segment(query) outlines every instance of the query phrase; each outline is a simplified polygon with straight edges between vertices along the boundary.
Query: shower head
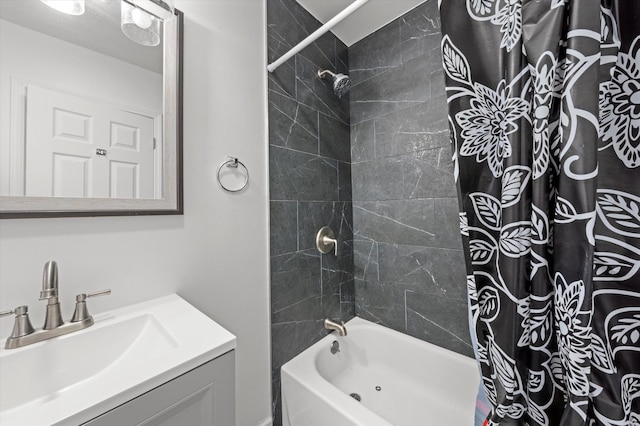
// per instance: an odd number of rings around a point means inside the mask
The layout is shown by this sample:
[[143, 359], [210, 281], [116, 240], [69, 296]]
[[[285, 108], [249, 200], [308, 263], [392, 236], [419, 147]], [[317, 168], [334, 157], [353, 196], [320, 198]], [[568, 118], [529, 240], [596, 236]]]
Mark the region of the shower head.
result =
[[327, 74], [331, 75], [333, 79], [333, 92], [338, 98], [342, 98], [350, 89], [351, 85], [351, 81], [348, 75], [340, 73], [334, 73], [328, 70], [318, 70], [317, 74], [321, 79]]

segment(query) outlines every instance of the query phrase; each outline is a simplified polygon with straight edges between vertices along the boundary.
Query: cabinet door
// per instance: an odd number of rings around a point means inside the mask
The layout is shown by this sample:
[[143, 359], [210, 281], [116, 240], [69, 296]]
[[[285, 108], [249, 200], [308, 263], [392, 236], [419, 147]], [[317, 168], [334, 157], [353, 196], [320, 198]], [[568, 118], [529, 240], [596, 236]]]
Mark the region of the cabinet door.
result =
[[229, 352], [154, 389], [84, 424], [88, 426], [134, 426], [231, 426], [235, 424], [235, 373], [234, 351]]

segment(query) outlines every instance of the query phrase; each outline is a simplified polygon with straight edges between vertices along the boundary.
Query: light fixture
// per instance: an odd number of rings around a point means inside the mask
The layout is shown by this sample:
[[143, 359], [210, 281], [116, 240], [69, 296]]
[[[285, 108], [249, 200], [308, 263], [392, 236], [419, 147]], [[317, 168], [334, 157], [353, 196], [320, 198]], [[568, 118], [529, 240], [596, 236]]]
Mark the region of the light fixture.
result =
[[85, 10], [85, 0], [41, 0], [41, 1], [54, 9], [67, 14], [74, 15], [80, 15], [84, 14]]
[[160, 0], [121, 0], [121, 28], [123, 33], [130, 39], [140, 44], [147, 46], [156, 46], [160, 44], [160, 22], [170, 20], [174, 15], [173, 1], [169, 2]]

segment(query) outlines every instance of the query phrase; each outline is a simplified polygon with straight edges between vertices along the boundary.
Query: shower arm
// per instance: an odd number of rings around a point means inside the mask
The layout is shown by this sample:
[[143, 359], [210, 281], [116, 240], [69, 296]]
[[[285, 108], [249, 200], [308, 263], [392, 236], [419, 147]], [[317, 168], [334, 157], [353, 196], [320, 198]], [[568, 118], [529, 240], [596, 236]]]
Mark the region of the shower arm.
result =
[[271, 72], [275, 71], [282, 64], [316, 40], [345, 18], [369, 1], [370, 0], [355, 0], [355, 1], [319, 28], [298, 44], [291, 49], [277, 60], [267, 66], [267, 70]]
[[336, 75], [336, 74], [329, 70], [318, 70], [317, 75], [318, 73], [318, 77], [323, 78], [325, 74], [329, 74], [330, 76], [335, 77]]

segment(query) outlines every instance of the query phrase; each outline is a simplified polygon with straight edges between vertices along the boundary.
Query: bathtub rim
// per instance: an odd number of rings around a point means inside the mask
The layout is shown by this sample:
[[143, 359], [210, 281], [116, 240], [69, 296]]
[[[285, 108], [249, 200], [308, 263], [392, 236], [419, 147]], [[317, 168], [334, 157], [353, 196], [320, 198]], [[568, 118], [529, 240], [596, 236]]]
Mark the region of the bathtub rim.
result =
[[[331, 332], [290, 360], [281, 367], [281, 384], [282, 410], [283, 420], [285, 416], [285, 401], [284, 382], [291, 380], [318, 398], [324, 403], [334, 408], [355, 425], [362, 423], [374, 426], [394, 426], [389, 421], [363, 405], [348, 395], [326, 379], [316, 368], [305, 371], [305, 366], [310, 365], [316, 366], [316, 359], [320, 351], [329, 349], [333, 340], [340, 342], [349, 338], [349, 334], [340, 337], [336, 332]], [[412, 343], [416, 340], [425, 345], [428, 349], [446, 357], [450, 357], [478, 371], [475, 359], [414, 337], [407, 334], [356, 316], [345, 323], [347, 331], [351, 328], [368, 328], [384, 334]], [[480, 380], [479, 372], [476, 380]], [[475, 404], [469, 409], [474, 410]]]

